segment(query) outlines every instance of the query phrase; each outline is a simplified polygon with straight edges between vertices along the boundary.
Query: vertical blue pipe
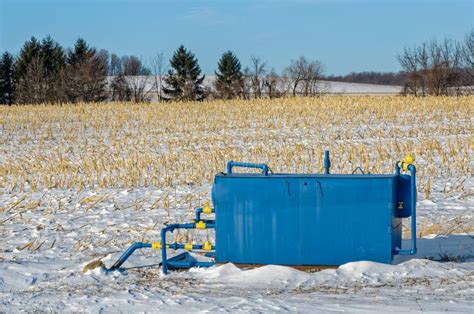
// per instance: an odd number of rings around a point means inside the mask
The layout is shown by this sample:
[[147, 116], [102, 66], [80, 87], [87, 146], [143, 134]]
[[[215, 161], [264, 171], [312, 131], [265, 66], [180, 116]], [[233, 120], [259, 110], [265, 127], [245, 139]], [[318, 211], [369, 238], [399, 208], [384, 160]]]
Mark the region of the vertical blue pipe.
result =
[[400, 175], [400, 168], [398, 160], [395, 164], [395, 173], [396, 175]]
[[166, 237], [167, 227], [165, 227], [161, 229], [161, 245], [162, 263], [162, 272], [163, 274], [167, 274], [167, 266], [166, 247]]
[[325, 153], [324, 160], [324, 164], [325, 174], [329, 174], [330, 172], [329, 170], [331, 165], [330, 160], [329, 154], [329, 150], [326, 150]]
[[195, 212], [195, 221], [197, 222], [201, 220], [200, 216], [203, 210], [202, 208], [197, 208]]
[[410, 164], [408, 167], [408, 171], [409, 169], [411, 173], [410, 183], [411, 187], [411, 203], [412, 201], [411, 208], [412, 209], [411, 216], [411, 244], [412, 248], [410, 254], [416, 254], [417, 250], [416, 243], [416, 204], [417, 200], [416, 179], [416, 168], [414, 165]]
[[[416, 204], [417, 200], [416, 179], [416, 167], [412, 164], [407, 165], [407, 170], [410, 171], [410, 186], [411, 208], [411, 248], [409, 249], [396, 251], [395, 254], [404, 255], [413, 255], [417, 253], [416, 240]], [[400, 175], [400, 166], [397, 161], [395, 167], [396, 175]], [[403, 163], [401, 163], [401, 164], [403, 168]]]

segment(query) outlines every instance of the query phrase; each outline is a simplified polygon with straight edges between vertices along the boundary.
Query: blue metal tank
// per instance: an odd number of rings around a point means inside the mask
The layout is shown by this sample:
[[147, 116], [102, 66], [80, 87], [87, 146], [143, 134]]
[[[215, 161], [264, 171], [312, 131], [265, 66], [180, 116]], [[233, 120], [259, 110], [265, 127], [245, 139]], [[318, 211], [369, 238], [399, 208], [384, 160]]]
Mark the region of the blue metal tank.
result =
[[[213, 208], [207, 206], [196, 209], [196, 217], [192, 222], [168, 224], [161, 229], [161, 242], [137, 242], [132, 244], [108, 270], [119, 269], [128, 258], [138, 249], [149, 248], [161, 251], [162, 271], [165, 275], [169, 269], [179, 269], [195, 267], [208, 267], [218, 263], [255, 264], [274, 264], [294, 266], [335, 266], [354, 261], [366, 260], [391, 264], [394, 254], [416, 254], [416, 169], [413, 163], [414, 159], [409, 156], [395, 165], [395, 173], [378, 175], [366, 174], [330, 174], [329, 152], [325, 151], [324, 174], [274, 174], [267, 165], [236, 162], [228, 162], [227, 172], [215, 175], [212, 191]], [[216, 229], [216, 245], [207, 241], [203, 244], [167, 242], [165, 235], [179, 229]], [[411, 249], [401, 249], [402, 219], [411, 217]], [[234, 167], [261, 168], [261, 174], [239, 174], [232, 171]], [[199, 261], [186, 251], [200, 251], [209, 257], [214, 257], [214, 261]], [[185, 251], [168, 259], [167, 254], [168, 249]], [[215, 219], [202, 219], [201, 214], [215, 214]]]
[[[329, 174], [329, 160], [328, 155], [325, 174], [273, 174], [265, 164], [253, 164], [228, 162], [227, 173], [221, 173], [215, 176], [212, 192], [212, 196], [215, 212], [215, 227], [216, 231], [215, 258], [217, 263], [230, 262], [240, 264], [271, 264], [300, 266], [334, 266], [353, 261], [366, 260], [385, 263], [391, 263], [394, 254], [413, 254], [416, 250], [415, 208], [416, 202], [415, 169], [412, 164], [397, 163], [395, 174], [380, 175], [364, 174]], [[401, 250], [401, 219], [412, 216], [412, 248], [408, 250]], [[232, 168], [236, 166], [262, 169], [262, 173], [256, 174], [233, 173]], [[400, 167], [412, 174], [400, 174]]]

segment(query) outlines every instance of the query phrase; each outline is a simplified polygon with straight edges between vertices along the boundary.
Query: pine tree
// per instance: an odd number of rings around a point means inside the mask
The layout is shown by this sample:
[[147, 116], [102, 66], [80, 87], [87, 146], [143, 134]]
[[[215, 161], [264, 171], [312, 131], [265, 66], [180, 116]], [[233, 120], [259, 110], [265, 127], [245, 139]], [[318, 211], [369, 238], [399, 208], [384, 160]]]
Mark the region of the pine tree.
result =
[[17, 91], [17, 95], [18, 101], [23, 103], [40, 102], [58, 102], [62, 101], [64, 97], [62, 91], [60, 75], [65, 63], [64, 49], [49, 36], [40, 41], [33, 37], [25, 43], [21, 50], [15, 66], [16, 70], [18, 86]]
[[231, 51], [226, 51], [222, 56], [218, 63], [218, 69], [215, 73], [216, 76], [215, 87], [220, 97], [227, 99], [231, 99], [242, 95], [243, 85], [243, 80], [240, 61], [238, 59]]
[[65, 65], [65, 53], [63, 48], [48, 35], [42, 40], [41, 45], [40, 53], [39, 55], [44, 68], [43, 72], [45, 76], [43, 80], [46, 93], [46, 101], [51, 102], [61, 102], [65, 100], [63, 86], [60, 74]]
[[63, 48], [48, 35], [47, 37], [43, 39], [41, 43], [40, 56], [42, 58], [45, 69], [47, 75], [53, 79], [56, 77], [65, 64], [65, 54]]
[[202, 84], [205, 77], [203, 74], [200, 78], [201, 70], [198, 64], [198, 61], [195, 56], [191, 51], [185, 49], [182, 44], [175, 52], [170, 61], [171, 68], [168, 72], [168, 75], [164, 78], [165, 86], [163, 87], [163, 91], [166, 96], [164, 98], [168, 100], [202, 100], [205, 96], [204, 89]]
[[94, 48], [89, 47], [87, 43], [84, 39], [80, 38], [78, 38], [74, 46], [73, 50], [69, 52], [67, 59], [67, 63], [70, 65], [75, 65], [83, 63], [94, 56], [96, 52]]
[[68, 101], [73, 102], [78, 102], [82, 101], [87, 102], [94, 102], [106, 99], [106, 77], [107, 65], [105, 60], [97, 53], [95, 49], [89, 46], [84, 39], [79, 38], [76, 42], [73, 50], [68, 52], [66, 70], [63, 77], [63, 80]]
[[41, 48], [41, 44], [35, 37], [31, 37], [31, 39], [24, 44], [19, 54], [16, 64], [16, 71], [18, 79], [20, 79], [25, 76], [28, 66], [34, 58], [39, 57]]
[[0, 104], [5, 104], [12, 105], [16, 99], [14, 99], [15, 93], [15, 76], [14, 61], [13, 57], [10, 53], [6, 52], [2, 54], [0, 61]]

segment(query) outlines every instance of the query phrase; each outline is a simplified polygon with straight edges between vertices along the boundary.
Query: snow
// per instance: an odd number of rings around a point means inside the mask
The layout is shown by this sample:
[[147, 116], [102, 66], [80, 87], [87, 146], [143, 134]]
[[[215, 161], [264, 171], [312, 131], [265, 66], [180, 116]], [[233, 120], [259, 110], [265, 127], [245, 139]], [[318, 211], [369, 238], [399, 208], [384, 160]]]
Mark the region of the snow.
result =
[[329, 81], [325, 81], [324, 84], [326, 84], [326, 92], [329, 94], [358, 94], [362, 95], [377, 94], [381, 95], [384, 94], [400, 94], [404, 88], [402, 86], [384, 85], [371, 84], [353, 83], [343, 82]]
[[[84, 266], [99, 259], [109, 268], [132, 241], [159, 241], [161, 227], [166, 223], [190, 221], [194, 216], [193, 208], [210, 199], [211, 186], [186, 184], [169, 188], [97, 188], [78, 191], [73, 189], [46, 189], [31, 193], [26, 185], [25, 192], [0, 188], [0, 312], [37, 311], [81, 311], [94, 312], [141, 311], [188, 312], [192, 311], [265, 312], [293, 311], [300, 312], [376, 312], [441, 311], [471, 312], [474, 307], [474, 221], [474, 177], [461, 177], [447, 169], [441, 169], [439, 175], [433, 178], [428, 196], [419, 185], [417, 210], [418, 242], [418, 253], [414, 256], [397, 256], [392, 265], [361, 261], [345, 264], [336, 269], [328, 269], [315, 273], [303, 272], [287, 267], [271, 265], [243, 270], [229, 264], [162, 275], [158, 264], [161, 259], [159, 251], [139, 250], [125, 263], [123, 270], [111, 272], [98, 268], [83, 273]], [[270, 134], [280, 134], [271, 145], [282, 139], [317, 144], [313, 135], [307, 136], [303, 128], [294, 128], [289, 131], [272, 129]], [[19, 160], [25, 152], [25, 146], [22, 142], [22, 132], [15, 137], [5, 139], [4, 150]], [[214, 232], [188, 233], [182, 232], [174, 236], [200, 244], [207, 239], [214, 243]], [[384, 134], [376, 138], [353, 137], [350, 142], [368, 145], [383, 140], [389, 135]], [[240, 145], [244, 150], [245, 133], [229, 131], [236, 140], [232, 145]], [[60, 138], [36, 149], [53, 150], [54, 146], [64, 144]], [[156, 200], [166, 198], [171, 205], [172, 211], [156, 205]], [[425, 160], [417, 159], [420, 173], [429, 166], [440, 162], [429, 163]], [[444, 143], [451, 137], [432, 131], [432, 137]], [[458, 140], [469, 144], [469, 124]], [[192, 148], [198, 151], [205, 151], [205, 144], [200, 144]], [[394, 125], [386, 127], [410, 128], [410, 124]], [[409, 226], [409, 219], [403, 219], [404, 227]], [[335, 172], [341, 172], [340, 168], [335, 164]], [[0, 153], [0, 163], [6, 156]], [[403, 247], [410, 247], [406, 239]], [[360, 128], [370, 128], [370, 124], [364, 125]], [[474, 165], [472, 157], [469, 167]], [[74, 158], [83, 157], [78, 153]]]
[[[424, 259], [414, 259], [395, 265], [388, 265], [364, 261], [345, 264], [336, 269], [329, 269], [314, 273], [304, 272], [287, 267], [271, 265], [244, 271], [230, 263], [205, 269], [195, 269], [185, 272], [174, 272], [167, 276], [162, 276], [157, 268], [129, 268], [124, 271], [107, 272], [99, 268], [82, 275], [79, 265], [65, 261], [58, 263], [50, 260], [46, 262], [3, 262], [0, 269], [2, 302], [5, 310], [14, 311], [24, 309], [33, 310], [101, 311], [140, 311], [149, 310], [172, 311], [249, 311], [301, 311], [305, 312], [348, 311], [378, 311], [443, 310], [468, 311], [472, 308], [474, 287], [474, 262], [457, 263], [447, 262], [443, 263]], [[452, 237], [441, 238], [443, 243], [468, 242], [468, 235], [457, 235]]]
[[[158, 266], [160, 255], [157, 251], [140, 250], [124, 264], [124, 270], [111, 272], [99, 268], [83, 273], [82, 269], [87, 263], [99, 259], [109, 268], [132, 240], [159, 240], [160, 222], [189, 221], [194, 213], [187, 207], [180, 207], [170, 215], [161, 209], [156, 209], [151, 206], [155, 199], [166, 192], [153, 189], [124, 189], [85, 190], [80, 192], [69, 190], [48, 190], [40, 192], [9, 195], [6, 191], [0, 195], [0, 206], [4, 208], [9, 204], [26, 196], [25, 203], [39, 202], [39, 207], [32, 209], [25, 205], [18, 216], [8, 211], [0, 212], [2, 243], [0, 250], [0, 310], [15, 312], [20, 310], [37, 311], [142, 311], [157, 310], [169, 312], [180, 311], [262, 311], [266, 312], [285, 311], [314, 312], [341, 311], [360, 312], [384, 310], [389, 312], [430, 310], [441, 311], [448, 310], [469, 312], [474, 304], [474, 236], [469, 234], [430, 234], [418, 240], [419, 251], [416, 256], [397, 256], [393, 266], [363, 261], [345, 264], [336, 269], [328, 269], [314, 273], [304, 272], [287, 267], [271, 265], [253, 269], [242, 270], [231, 264], [162, 275]], [[463, 198], [455, 193], [449, 203], [438, 184], [429, 201], [420, 196], [419, 213], [423, 219], [451, 221], [463, 214], [472, 223], [472, 197]], [[209, 186], [197, 187], [182, 187], [176, 190], [175, 197], [194, 191], [210, 190]], [[204, 235], [192, 234], [188, 235], [197, 242], [214, 237], [211, 233]], [[410, 246], [406, 239], [404, 247]]]
[[[372, 84], [356, 83], [332, 81], [322, 81], [324, 80], [318, 82], [318, 87], [317, 89], [325, 94], [332, 95], [399, 95], [403, 90], [403, 86]], [[138, 77], [128, 77], [131, 85], [142, 86], [150, 99], [153, 101], [157, 100], [157, 86], [159, 86], [159, 79], [154, 76], [140, 76]], [[207, 87], [212, 88], [215, 80], [215, 76], [211, 75], [205, 77], [203, 84]], [[110, 85], [114, 78], [113, 76], [109, 76], [107, 79]], [[280, 86], [280, 90], [287, 90], [289, 87]], [[291, 94], [291, 90], [287, 93]]]

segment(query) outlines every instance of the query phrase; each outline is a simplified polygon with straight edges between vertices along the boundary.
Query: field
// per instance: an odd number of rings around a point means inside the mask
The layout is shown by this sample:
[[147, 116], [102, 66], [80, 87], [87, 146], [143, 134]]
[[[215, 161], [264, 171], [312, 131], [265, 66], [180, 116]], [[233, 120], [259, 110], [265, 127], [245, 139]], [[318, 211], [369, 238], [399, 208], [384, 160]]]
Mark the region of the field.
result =
[[[291, 98], [270, 100], [135, 104], [123, 103], [0, 107], [0, 234], [4, 243], [0, 249], [0, 303], [4, 309], [133, 310], [162, 309], [170, 311], [192, 309], [233, 310], [310, 310], [312, 306], [321, 306], [323, 311], [338, 309], [356, 311], [376, 310], [389, 304], [391, 309], [443, 309], [466, 310], [473, 305], [474, 281], [474, 218], [474, 181], [472, 177], [474, 162], [474, 97], [333, 97]], [[322, 172], [324, 149], [331, 150], [332, 173], [351, 173], [358, 166], [370, 173], [391, 173], [396, 161], [408, 154], [415, 155], [418, 172], [418, 228], [421, 245], [418, 257], [439, 261], [415, 259], [393, 266], [362, 262], [347, 264], [338, 269], [314, 274], [303, 273], [283, 267], [271, 266], [244, 272], [227, 265], [212, 269], [160, 276], [157, 268], [141, 267], [159, 262], [159, 253], [143, 251], [131, 260], [125, 273], [105, 273], [98, 270], [82, 275], [81, 268], [89, 261], [100, 258], [109, 266], [125, 247], [136, 240], [157, 241], [161, 226], [168, 222], [187, 221], [193, 217], [193, 209], [210, 201], [210, 187], [214, 174], [225, 170], [225, 163], [230, 160], [267, 163], [274, 172]], [[212, 232], [201, 235], [186, 232], [177, 234], [178, 238], [201, 242], [213, 238]], [[415, 290], [419, 295], [415, 302], [410, 296]]]

